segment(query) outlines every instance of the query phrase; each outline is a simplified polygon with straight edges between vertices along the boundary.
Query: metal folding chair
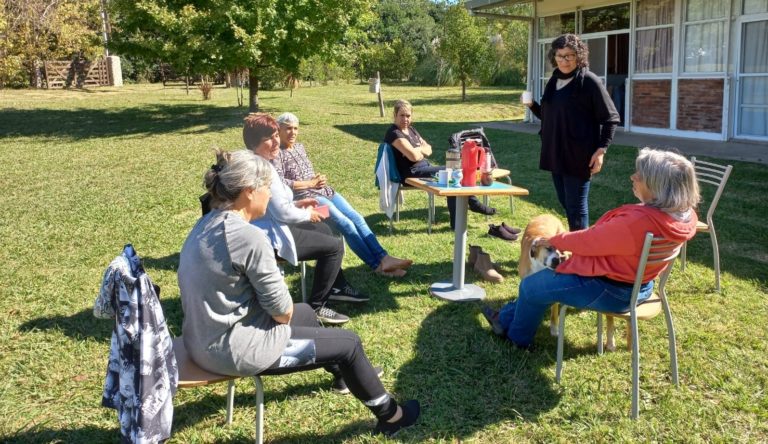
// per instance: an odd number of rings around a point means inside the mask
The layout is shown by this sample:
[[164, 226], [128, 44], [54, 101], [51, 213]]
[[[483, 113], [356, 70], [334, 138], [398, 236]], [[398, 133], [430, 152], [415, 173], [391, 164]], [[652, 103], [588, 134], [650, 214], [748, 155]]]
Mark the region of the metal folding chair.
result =
[[[631, 296], [630, 309], [629, 313], [613, 313], [597, 312], [597, 331], [598, 353], [602, 353], [602, 319], [603, 315], [626, 319], [630, 321], [632, 361], [632, 386], [631, 419], [637, 419], [639, 415], [639, 337], [637, 321], [651, 319], [657, 316], [663, 308], [665, 316], [667, 328], [670, 359], [670, 369], [675, 386], [679, 386], [675, 333], [671, 311], [667, 300], [665, 287], [672, 269], [673, 262], [681, 250], [681, 246], [673, 242], [654, 236], [649, 231], [646, 235]], [[660, 275], [658, 288], [650, 298], [638, 304], [637, 299], [647, 264], [666, 264]], [[560, 307], [557, 349], [556, 380], [560, 384], [563, 364], [563, 353], [565, 329], [566, 305]]]

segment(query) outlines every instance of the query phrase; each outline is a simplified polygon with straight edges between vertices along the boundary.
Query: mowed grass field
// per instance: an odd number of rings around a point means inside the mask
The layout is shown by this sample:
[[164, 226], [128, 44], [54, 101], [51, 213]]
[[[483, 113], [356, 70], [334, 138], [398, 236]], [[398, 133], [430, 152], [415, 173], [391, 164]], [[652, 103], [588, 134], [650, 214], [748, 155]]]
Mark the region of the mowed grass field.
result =
[[[738, 161], [716, 217], [722, 257], [723, 291], [715, 294], [710, 237], [701, 234], [688, 245], [689, 265], [683, 273], [676, 263], [668, 288], [678, 335], [680, 387], [675, 389], [669, 378], [664, 321], [661, 317], [641, 324], [641, 420], [629, 420], [630, 354], [624, 350], [597, 356], [593, 313], [571, 313], [567, 319], [564, 380], [560, 386], [554, 380], [556, 341], [542, 325], [533, 352], [520, 351], [492, 335], [481, 315], [479, 303], [453, 304], [429, 296], [429, 284], [450, 277], [453, 242], [444, 201], [437, 200], [437, 224], [428, 236], [424, 192], [406, 192], [406, 205], [390, 236], [386, 217], [379, 210], [373, 172], [376, 149], [390, 121], [394, 99], [407, 97], [414, 105], [415, 126], [435, 148], [435, 162], [443, 162], [448, 136], [477, 122], [522, 119], [518, 89], [471, 88], [465, 103], [460, 102], [460, 89], [383, 85], [387, 116], [380, 118], [376, 98], [363, 84], [300, 87], [291, 98], [287, 91], [261, 92], [262, 109], [275, 115], [290, 110], [301, 118], [300, 137], [316, 167], [363, 214], [390, 253], [416, 261], [404, 280], [377, 277], [349, 250], [343, 263], [349, 281], [372, 296], [368, 305], [336, 307], [353, 318], [345, 327], [360, 333], [372, 363], [384, 367], [384, 385], [400, 399], [420, 399], [424, 410], [418, 425], [397, 435], [402, 442], [460, 443], [557, 442], [768, 442], [768, 343], [766, 334], [768, 265], [768, 167]], [[199, 92], [150, 84], [83, 91], [0, 91], [0, 376], [0, 442], [119, 443], [116, 412], [100, 407], [112, 322], [93, 318], [92, 307], [105, 268], [128, 241], [136, 247], [151, 278], [162, 288], [161, 300], [172, 333], [181, 334], [182, 314], [176, 277], [180, 246], [199, 215], [202, 174], [212, 161], [211, 147], [240, 149], [243, 109], [236, 106], [235, 89], [215, 89], [211, 101], [202, 101]], [[319, 370], [281, 377], [266, 377], [266, 442], [359, 443], [387, 441], [369, 434], [375, 419], [356, 399], [330, 391], [331, 375]], [[251, 380], [238, 380], [233, 425], [225, 425], [225, 384], [179, 391], [175, 398], [173, 443], [220, 443], [253, 442], [255, 402]], [[491, 199], [500, 212], [488, 222], [524, 226], [531, 217], [548, 211], [562, 216], [548, 174], [538, 170], [538, 136], [488, 129], [487, 133], [500, 165], [511, 170], [514, 183], [530, 189], [530, 197], [516, 199], [514, 214], [504, 198]], [[634, 200], [629, 179], [638, 147], [613, 146], [592, 186], [591, 220], [609, 209]], [[469, 243], [482, 246], [500, 266], [506, 280], [502, 284], [477, 283], [487, 291], [487, 303], [497, 308], [517, 294], [519, 245], [488, 237], [485, 217], [469, 215]], [[296, 301], [300, 300], [298, 271], [288, 266], [286, 276]], [[480, 279], [470, 269], [467, 281]]]

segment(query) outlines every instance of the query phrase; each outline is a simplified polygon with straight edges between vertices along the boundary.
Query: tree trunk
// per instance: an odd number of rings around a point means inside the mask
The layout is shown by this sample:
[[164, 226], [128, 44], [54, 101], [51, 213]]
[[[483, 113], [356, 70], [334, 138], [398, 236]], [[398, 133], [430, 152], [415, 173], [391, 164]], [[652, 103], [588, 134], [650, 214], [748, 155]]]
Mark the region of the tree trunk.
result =
[[190, 86], [189, 74], [185, 75], [185, 83], [186, 95], [189, 95], [189, 84]]
[[258, 83], [258, 76], [256, 73], [256, 69], [251, 68], [253, 69], [249, 69], [249, 112], [259, 112]]
[[462, 87], [462, 101], [466, 101], [466, 82], [463, 78], [461, 81]]
[[31, 62], [30, 77], [30, 87], [37, 89], [42, 88], [43, 84], [42, 80], [43, 76], [42, 75], [41, 64], [39, 60], [35, 59]]

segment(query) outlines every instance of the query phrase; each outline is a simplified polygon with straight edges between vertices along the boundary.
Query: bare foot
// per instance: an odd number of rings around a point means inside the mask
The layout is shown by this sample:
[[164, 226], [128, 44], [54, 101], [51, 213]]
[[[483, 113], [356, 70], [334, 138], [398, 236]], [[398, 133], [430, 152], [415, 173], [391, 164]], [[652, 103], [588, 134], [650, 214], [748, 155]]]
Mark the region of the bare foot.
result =
[[381, 276], [397, 278], [404, 277], [407, 273], [407, 271], [402, 269], [395, 269], [391, 271], [385, 271], [380, 267], [375, 270], [375, 272]]
[[386, 255], [381, 261], [379, 266], [383, 271], [390, 272], [400, 269], [400, 270], [404, 270], [412, 265], [413, 261], [408, 259], [400, 259], [392, 256]]

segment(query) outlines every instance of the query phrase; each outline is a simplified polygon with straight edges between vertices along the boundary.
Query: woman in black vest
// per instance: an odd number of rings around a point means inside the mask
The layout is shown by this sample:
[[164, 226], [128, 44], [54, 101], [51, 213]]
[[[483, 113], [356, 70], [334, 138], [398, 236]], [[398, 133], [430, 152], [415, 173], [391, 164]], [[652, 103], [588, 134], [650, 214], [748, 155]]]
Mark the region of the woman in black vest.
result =
[[601, 171], [605, 154], [611, 142], [620, 118], [602, 81], [588, 69], [588, 46], [575, 34], [564, 34], [553, 41], [548, 54], [549, 61], [555, 69], [546, 86], [540, 104], [534, 101], [526, 104], [541, 122], [540, 134], [542, 142], [540, 169], [550, 171], [558, 198], [566, 213], [570, 232], [589, 227], [588, 200], [591, 177]]

